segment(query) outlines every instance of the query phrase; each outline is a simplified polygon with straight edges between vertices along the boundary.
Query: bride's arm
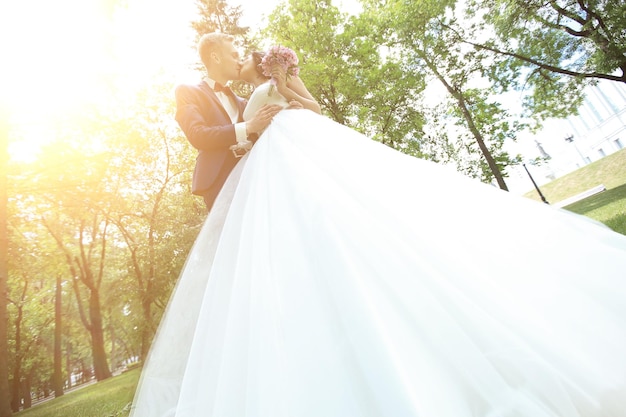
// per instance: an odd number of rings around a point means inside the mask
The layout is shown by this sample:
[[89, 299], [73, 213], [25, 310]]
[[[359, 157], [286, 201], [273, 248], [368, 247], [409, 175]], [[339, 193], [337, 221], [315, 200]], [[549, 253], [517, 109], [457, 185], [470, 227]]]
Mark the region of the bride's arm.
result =
[[299, 77], [291, 77], [287, 80], [284, 72], [277, 68], [275, 73], [271, 74], [277, 79], [277, 88], [279, 93], [289, 101], [295, 100], [301, 103], [304, 108], [311, 110], [321, 115], [321, 108], [317, 102], [310, 93], [303, 82]]
[[286, 85], [288, 89], [292, 91], [294, 95], [293, 99], [298, 101], [302, 103], [304, 107], [317, 113], [321, 115], [321, 108], [317, 101], [315, 100], [306, 87], [303, 81], [298, 77], [293, 77], [288, 80], [287, 81]]

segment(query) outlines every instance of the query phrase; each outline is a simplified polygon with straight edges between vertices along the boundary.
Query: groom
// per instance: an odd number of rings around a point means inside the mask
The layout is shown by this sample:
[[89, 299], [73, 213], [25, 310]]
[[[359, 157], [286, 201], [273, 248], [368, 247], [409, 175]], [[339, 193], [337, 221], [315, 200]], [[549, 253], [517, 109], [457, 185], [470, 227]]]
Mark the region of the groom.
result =
[[252, 119], [244, 122], [242, 117], [246, 101], [236, 95], [225, 85], [228, 81], [238, 79], [241, 66], [241, 60], [238, 52], [233, 44], [234, 37], [221, 33], [210, 33], [202, 36], [198, 44], [198, 51], [208, 76], [197, 85], [179, 85], [176, 89], [176, 120], [189, 141], [198, 151], [192, 182], [192, 193], [203, 197], [208, 211], [212, 207], [215, 199], [231, 171], [238, 161], [232, 149], [249, 150], [258, 136], [269, 124], [273, 118], [282, 108], [276, 105], [267, 105], [260, 109]]

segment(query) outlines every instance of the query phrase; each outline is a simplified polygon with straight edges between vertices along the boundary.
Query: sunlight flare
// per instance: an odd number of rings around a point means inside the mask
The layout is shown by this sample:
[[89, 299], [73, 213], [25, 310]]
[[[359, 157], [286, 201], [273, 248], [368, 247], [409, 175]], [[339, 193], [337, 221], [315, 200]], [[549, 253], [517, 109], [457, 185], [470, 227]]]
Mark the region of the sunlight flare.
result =
[[54, 135], [41, 133], [56, 131], [60, 123], [80, 123], [88, 109], [122, 106], [140, 89], [150, 85], [155, 75], [159, 74], [175, 82], [193, 61], [191, 22], [194, 2], [131, 0], [61, 0], [57, 2], [36, 0], [29, 2], [13, 2], [3, 7], [0, 20], [1, 53], [8, 63], [1, 70], [1, 100], [12, 126], [11, 157], [23, 160], [32, 159], [37, 150]]

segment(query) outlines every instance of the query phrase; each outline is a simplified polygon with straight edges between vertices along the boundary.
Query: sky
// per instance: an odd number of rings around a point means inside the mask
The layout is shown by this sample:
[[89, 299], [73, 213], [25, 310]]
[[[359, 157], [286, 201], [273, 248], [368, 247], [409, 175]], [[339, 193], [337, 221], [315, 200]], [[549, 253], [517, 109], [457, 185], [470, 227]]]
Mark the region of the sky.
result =
[[[150, 74], [163, 70], [181, 77], [189, 76], [188, 70], [197, 60], [194, 46], [194, 34], [189, 23], [196, 18], [197, 8], [195, 0], [126, 0], [127, 8], [122, 12], [116, 12], [112, 6], [121, 0], [31, 0], [27, 1], [4, 1], [0, 6], [0, 51], [6, 64], [0, 67], [1, 84], [5, 97], [10, 97], [11, 108], [27, 108], [32, 113], [34, 105], [46, 108], [67, 106], [72, 102], [81, 102], [86, 94], [93, 96], [98, 92], [91, 90], [108, 74], [117, 73], [125, 75], [129, 89], [148, 81]], [[241, 5], [243, 12], [241, 24], [256, 27], [262, 22], [262, 17], [270, 13], [281, 0], [231, 0], [231, 6]], [[338, 0], [337, 4], [354, 7], [358, 0]], [[25, 93], [36, 85], [37, 104], [33, 103], [33, 95]]]

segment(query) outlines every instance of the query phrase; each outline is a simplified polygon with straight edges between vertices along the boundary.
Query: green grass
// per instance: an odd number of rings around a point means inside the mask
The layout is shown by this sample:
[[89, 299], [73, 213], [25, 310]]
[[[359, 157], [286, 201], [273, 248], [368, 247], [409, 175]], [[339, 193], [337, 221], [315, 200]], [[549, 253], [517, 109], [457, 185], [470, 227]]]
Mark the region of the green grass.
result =
[[605, 224], [615, 231], [626, 235], [626, 184], [613, 188], [580, 201], [565, 207], [567, 210], [593, 218]]
[[[558, 202], [592, 188], [602, 183], [608, 190], [626, 184], [626, 149], [623, 149], [561, 177], [547, 184], [540, 186], [542, 192], [550, 203], [554, 203]], [[523, 196], [540, 201], [540, 198], [535, 190], [531, 190]]]
[[68, 393], [58, 398], [53, 399], [13, 415], [19, 417], [125, 417], [129, 415], [130, 407], [141, 370], [135, 369], [120, 375]]
[[[567, 210], [590, 217], [603, 223], [619, 233], [626, 235], [626, 148], [599, 160], [594, 162], [540, 187], [541, 191], [550, 203], [555, 203], [602, 184], [606, 187], [605, 191], [564, 207]], [[538, 193], [534, 190], [526, 193], [525, 197], [541, 201]]]

